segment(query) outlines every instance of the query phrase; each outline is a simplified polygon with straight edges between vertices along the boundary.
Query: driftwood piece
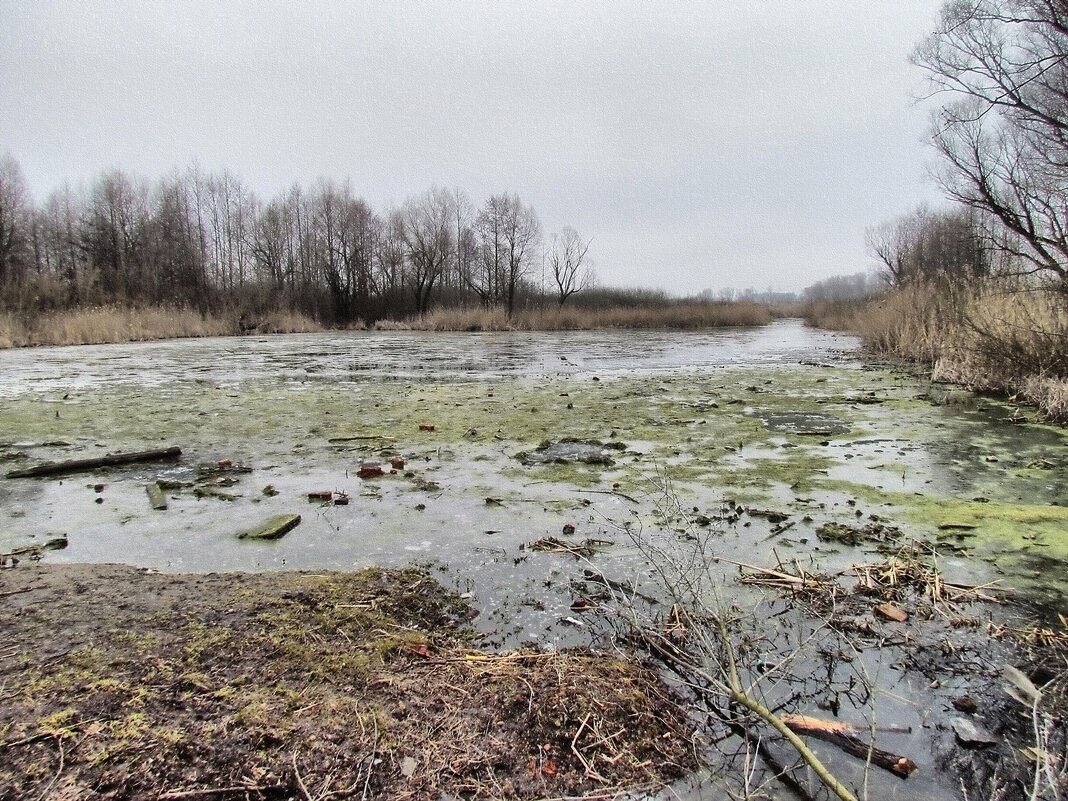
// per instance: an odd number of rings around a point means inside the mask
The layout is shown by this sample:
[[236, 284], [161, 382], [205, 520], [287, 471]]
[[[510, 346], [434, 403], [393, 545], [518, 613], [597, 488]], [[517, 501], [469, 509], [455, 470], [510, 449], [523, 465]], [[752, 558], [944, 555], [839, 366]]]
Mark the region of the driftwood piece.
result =
[[283, 514], [272, 517], [255, 527], [239, 533], [237, 537], [241, 539], [277, 539], [283, 536], [297, 526], [301, 521], [300, 515], [290, 514]]
[[531, 550], [552, 553], [568, 553], [578, 557], [588, 557], [593, 555], [597, 548], [611, 546], [613, 542], [601, 539], [590, 538], [581, 543], [569, 543], [552, 536], [546, 536], [529, 545]]
[[375, 434], [369, 435], [356, 435], [331, 437], [326, 441], [330, 444], [342, 444], [350, 442], [365, 441], [395, 441], [395, 437]]
[[166, 510], [169, 505], [162, 489], [158, 483], [154, 482], [146, 485], [146, 490], [152, 509], [157, 510]]
[[7, 473], [6, 478], [24, 478], [53, 476], [92, 470], [101, 467], [121, 466], [134, 463], [172, 460], [180, 458], [182, 451], [178, 446], [146, 451], [110, 454], [104, 456], [48, 463]]
[[639, 591], [632, 585], [614, 580], [596, 571], [586, 568], [583, 572], [583, 581], [591, 583], [598, 583], [621, 593], [625, 596], [634, 596], [642, 599], [651, 604], [660, 604], [659, 600], [643, 593]]
[[873, 764], [904, 779], [908, 778], [917, 768], [916, 764], [909, 758], [880, 750], [855, 735], [859, 728], [839, 721], [831, 721], [803, 715], [782, 715], [782, 722], [792, 731], [798, 734], [816, 737], [839, 747], [844, 751], [858, 758], [868, 760]]

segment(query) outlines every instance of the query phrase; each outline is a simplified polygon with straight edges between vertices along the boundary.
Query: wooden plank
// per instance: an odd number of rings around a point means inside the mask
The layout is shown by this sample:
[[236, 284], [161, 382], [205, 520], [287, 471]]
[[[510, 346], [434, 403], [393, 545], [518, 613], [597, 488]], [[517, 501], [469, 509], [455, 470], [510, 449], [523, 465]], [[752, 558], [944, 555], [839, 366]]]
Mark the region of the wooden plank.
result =
[[168, 503], [163, 491], [158, 483], [154, 482], [146, 485], [146, 491], [152, 507], [155, 510], [166, 510], [168, 507]]
[[283, 536], [297, 526], [301, 521], [300, 515], [290, 514], [282, 514], [267, 519], [257, 526], [237, 534], [238, 539], [277, 539]]

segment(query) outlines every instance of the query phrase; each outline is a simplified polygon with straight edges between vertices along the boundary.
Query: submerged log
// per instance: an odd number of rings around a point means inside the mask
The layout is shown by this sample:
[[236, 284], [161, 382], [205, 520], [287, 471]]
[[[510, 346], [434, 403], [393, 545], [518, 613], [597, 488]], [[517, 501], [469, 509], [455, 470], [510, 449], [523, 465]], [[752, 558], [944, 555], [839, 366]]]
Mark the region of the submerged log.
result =
[[270, 518], [254, 528], [238, 533], [237, 538], [242, 539], [277, 539], [283, 536], [297, 526], [301, 521], [300, 515], [290, 514], [282, 514]]
[[180, 458], [182, 451], [178, 446], [161, 449], [137, 452], [109, 454], [100, 457], [96, 457], [41, 464], [34, 467], [13, 471], [6, 474], [6, 478], [22, 478], [54, 476], [87, 471], [102, 467], [120, 466], [134, 463], [173, 460]]
[[782, 715], [782, 721], [789, 729], [797, 734], [815, 737], [835, 745], [855, 757], [871, 761], [871, 763], [906, 780], [918, 767], [911, 759], [880, 750], [856, 736], [857, 727], [838, 721], [832, 721], [801, 715]]

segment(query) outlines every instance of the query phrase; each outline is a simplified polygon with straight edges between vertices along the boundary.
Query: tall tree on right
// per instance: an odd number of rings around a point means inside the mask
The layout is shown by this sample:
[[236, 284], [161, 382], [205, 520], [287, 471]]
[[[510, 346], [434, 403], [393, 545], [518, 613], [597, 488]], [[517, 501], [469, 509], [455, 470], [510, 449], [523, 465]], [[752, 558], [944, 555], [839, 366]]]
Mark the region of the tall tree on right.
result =
[[945, 190], [953, 198], [980, 212], [991, 225], [991, 242], [1012, 257], [1019, 272], [1049, 278], [1061, 291], [1068, 292], [1068, 0], [949, 0], [943, 6], [937, 28], [913, 52], [913, 62], [926, 72], [935, 94], [946, 98], [936, 115], [932, 139], [945, 164], [939, 177]]

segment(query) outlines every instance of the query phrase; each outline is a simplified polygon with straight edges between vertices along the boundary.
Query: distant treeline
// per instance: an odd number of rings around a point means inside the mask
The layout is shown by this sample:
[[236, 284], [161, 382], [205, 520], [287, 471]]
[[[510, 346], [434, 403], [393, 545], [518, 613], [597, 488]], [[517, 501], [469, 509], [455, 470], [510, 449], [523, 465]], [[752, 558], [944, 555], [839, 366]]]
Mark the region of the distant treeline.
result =
[[59, 187], [39, 205], [33, 201], [18, 163], [10, 155], [0, 158], [0, 309], [34, 312], [102, 305], [169, 305], [216, 313], [227, 311], [252, 315], [278, 309], [297, 311], [331, 326], [424, 314], [434, 305], [500, 307], [510, 316], [521, 305], [560, 304], [593, 284], [588, 241], [570, 227], [545, 237], [534, 209], [512, 193], [495, 194], [478, 207], [461, 191], [433, 188], [392, 209], [376, 210], [355, 194], [349, 183], [322, 179], [310, 187], [295, 186], [270, 200], [262, 200], [231, 172], [205, 173], [194, 167], [152, 183], [115, 169], [83, 188]]

